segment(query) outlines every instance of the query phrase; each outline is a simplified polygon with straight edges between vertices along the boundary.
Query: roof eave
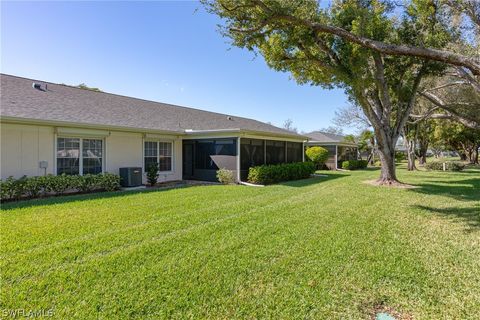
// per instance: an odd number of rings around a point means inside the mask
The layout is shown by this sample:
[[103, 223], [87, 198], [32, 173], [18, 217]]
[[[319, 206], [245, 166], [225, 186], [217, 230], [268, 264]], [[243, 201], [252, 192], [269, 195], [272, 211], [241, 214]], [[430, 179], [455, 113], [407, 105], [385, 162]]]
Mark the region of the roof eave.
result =
[[81, 128], [87, 128], [108, 130], [117, 131], [135, 132], [142, 133], [152, 133], [174, 135], [182, 135], [185, 133], [182, 131], [178, 131], [160, 130], [148, 128], [143, 128], [123, 126], [108, 125], [87, 123], [82, 123], [66, 121], [58, 120], [46, 120], [30, 118], [16, 117], [10, 116], [6, 116], [0, 115], [0, 121], [6, 123], [25, 124], [51, 126], [57, 127], [59, 126]]

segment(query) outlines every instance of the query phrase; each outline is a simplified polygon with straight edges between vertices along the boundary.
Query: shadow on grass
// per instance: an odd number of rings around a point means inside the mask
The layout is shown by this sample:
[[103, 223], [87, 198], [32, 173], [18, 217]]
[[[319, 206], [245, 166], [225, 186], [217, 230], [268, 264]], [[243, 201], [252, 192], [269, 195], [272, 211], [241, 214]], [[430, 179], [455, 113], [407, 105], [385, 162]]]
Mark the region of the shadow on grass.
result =
[[323, 172], [317, 173], [322, 176], [318, 176], [306, 179], [290, 181], [279, 183], [275, 185], [280, 185], [290, 187], [304, 187], [328, 181], [333, 180], [344, 177], [350, 176], [350, 174], [346, 173], [341, 173], [337, 172], [333, 173], [328, 173], [328, 170], [327, 172]]
[[416, 184], [417, 188], [412, 189], [411, 188], [412, 192], [416, 192], [426, 194], [440, 195], [449, 197], [453, 198], [457, 200], [470, 201], [480, 201], [480, 178], [469, 178], [471, 179], [451, 180], [441, 180], [429, 181], [429, 183], [424, 183]]
[[456, 207], [446, 208], [436, 208], [420, 205], [416, 205], [415, 208], [421, 209], [429, 212], [441, 215], [447, 217], [451, 218], [452, 217], [468, 225], [468, 231], [480, 231], [480, 205], [476, 205], [470, 208], [460, 208]]
[[50, 205], [61, 204], [73, 202], [94, 200], [128, 196], [129, 195], [139, 194], [168, 191], [174, 189], [192, 187], [187, 185], [183, 185], [181, 186], [162, 188], [157, 188], [133, 190], [124, 191], [102, 192], [56, 196], [44, 198], [40, 198], [28, 200], [23, 200], [15, 202], [10, 202], [2, 203], [0, 211], [4, 211], [32, 207], [48, 206]]
[[[480, 176], [475, 172], [470, 172], [470, 179], [463, 175], [461, 176], [456, 176], [455, 180], [446, 176], [442, 176], [446, 179], [429, 180], [428, 183], [424, 183], [416, 184], [417, 188], [410, 190], [413, 192], [432, 195], [438, 195], [451, 198], [460, 201], [466, 202], [472, 206], [464, 207], [444, 207], [440, 208], [421, 205], [415, 205], [414, 207], [433, 213], [441, 215], [455, 218], [467, 224], [470, 231], [476, 230], [480, 230]], [[476, 177], [471, 177], [473, 175]]]

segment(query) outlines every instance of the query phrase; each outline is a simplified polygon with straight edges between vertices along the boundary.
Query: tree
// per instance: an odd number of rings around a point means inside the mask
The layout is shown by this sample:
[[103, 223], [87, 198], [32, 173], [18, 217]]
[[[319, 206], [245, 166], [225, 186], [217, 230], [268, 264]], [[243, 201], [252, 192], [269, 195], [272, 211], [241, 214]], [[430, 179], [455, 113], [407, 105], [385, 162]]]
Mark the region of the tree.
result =
[[394, 147], [414, 105], [419, 84], [424, 76], [442, 72], [445, 66], [435, 60], [463, 66], [480, 75], [480, 66], [474, 58], [440, 50], [450, 41], [451, 35], [435, 14], [435, 5], [432, 1], [420, 0], [412, 1], [400, 16], [395, 16], [394, 7], [388, 1], [372, 0], [359, 1], [353, 0], [335, 1], [329, 9], [320, 9], [318, 2], [313, 0], [297, 1], [253, 0], [237, 1], [230, 0], [204, 1], [209, 11], [218, 15], [225, 20], [222, 34], [232, 39], [234, 45], [254, 51], [262, 55], [269, 66], [278, 71], [289, 72], [298, 83], [316, 85], [326, 88], [341, 87], [348, 94], [351, 102], [361, 107], [374, 129], [382, 168], [379, 184], [397, 184], [394, 160]]
[[291, 119], [287, 119], [287, 121], [286, 119], [283, 125], [283, 128], [289, 131], [293, 132], [298, 133], [298, 129], [297, 128], [293, 126], [293, 121]]
[[437, 149], [450, 150], [456, 151], [460, 156], [462, 160], [466, 160], [473, 164], [478, 163], [479, 159], [478, 149], [480, 148], [480, 130], [466, 127], [461, 124], [447, 120], [443, 120], [441, 124], [436, 126], [432, 136], [433, 140], [433, 144]]
[[[480, 75], [474, 73], [467, 68], [460, 66], [451, 66], [443, 76], [425, 79], [424, 88], [419, 91], [420, 99], [430, 103], [430, 107], [422, 114], [417, 114], [414, 118], [449, 119], [459, 122], [468, 127], [475, 129], [480, 128]], [[480, 2], [476, 0], [439, 0], [436, 15], [446, 23], [450, 29], [455, 31], [459, 36], [449, 45], [449, 49], [455, 52], [474, 57], [478, 60], [480, 56]]]
[[93, 91], [97, 92], [101, 92], [103, 91], [98, 88], [94, 87], [90, 87], [85, 84], [86, 83], [82, 83], [76, 86], [76, 87], [81, 89]]
[[341, 128], [333, 126], [329, 126], [319, 129], [318, 131], [325, 133], [327, 133], [339, 135], [343, 135], [343, 130]]
[[361, 132], [358, 138], [358, 149], [360, 152], [366, 152], [368, 153], [367, 162], [369, 162], [372, 166], [373, 164], [375, 159], [376, 147], [376, 142], [374, 133], [370, 130], [365, 129]]
[[371, 123], [365, 115], [361, 107], [356, 104], [350, 103], [350, 104], [335, 111], [335, 116], [332, 122], [338, 127], [349, 127], [354, 126], [360, 131], [366, 130], [366, 129], [371, 127]]
[[315, 164], [317, 169], [321, 169], [327, 160], [328, 158], [328, 150], [322, 147], [317, 146], [313, 146], [308, 148], [307, 147], [306, 154], [310, 161], [311, 161]]
[[427, 106], [422, 111], [411, 116], [415, 119], [448, 119], [453, 120], [473, 129], [480, 129], [480, 94], [470, 83], [466, 82], [459, 77], [457, 72], [450, 70], [448, 74], [442, 77], [438, 77], [433, 79], [429, 79], [421, 86], [425, 87], [419, 92], [420, 100]]

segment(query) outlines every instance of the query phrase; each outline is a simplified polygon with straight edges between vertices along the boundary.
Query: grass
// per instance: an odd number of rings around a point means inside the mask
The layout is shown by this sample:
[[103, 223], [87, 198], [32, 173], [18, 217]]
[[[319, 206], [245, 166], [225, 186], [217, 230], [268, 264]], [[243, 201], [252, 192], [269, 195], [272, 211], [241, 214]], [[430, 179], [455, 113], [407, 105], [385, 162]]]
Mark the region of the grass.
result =
[[417, 185], [415, 189], [392, 189], [367, 185], [361, 182], [379, 176], [378, 170], [350, 172], [321, 172], [329, 176], [259, 188], [240, 186], [205, 186], [146, 192], [111, 193], [65, 197], [5, 204], [1, 212], [1, 310], [52, 310], [57, 319], [161, 318], [341, 318], [346, 319], [369, 318], [373, 309], [381, 305], [413, 318], [477, 318], [480, 311], [480, 170], [473, 169], [462, 172], [409, 172], [399, 169], [399, 177], [404, 182]]

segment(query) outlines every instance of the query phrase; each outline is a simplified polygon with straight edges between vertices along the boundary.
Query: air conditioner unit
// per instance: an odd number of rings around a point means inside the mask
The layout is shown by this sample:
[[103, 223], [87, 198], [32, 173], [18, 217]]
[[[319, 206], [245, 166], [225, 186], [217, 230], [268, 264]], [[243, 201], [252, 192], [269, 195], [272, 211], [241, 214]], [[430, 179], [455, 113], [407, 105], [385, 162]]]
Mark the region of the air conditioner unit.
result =
[[119, 169], [119, 172], [121, 180], [121, 186], [124, 187], [132, 187], [141, 186], [142, 184], [142, 168], [140, 167], [125, 167]]

